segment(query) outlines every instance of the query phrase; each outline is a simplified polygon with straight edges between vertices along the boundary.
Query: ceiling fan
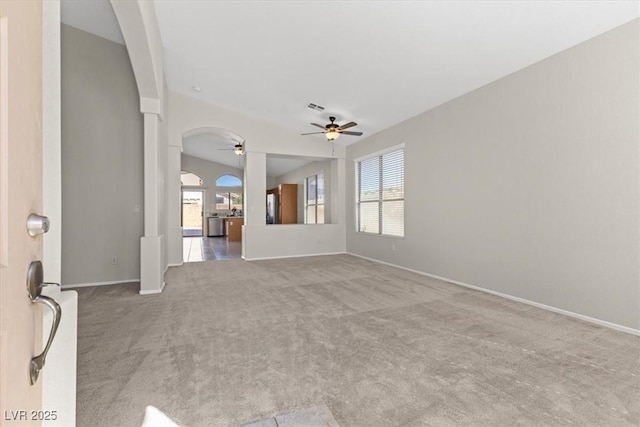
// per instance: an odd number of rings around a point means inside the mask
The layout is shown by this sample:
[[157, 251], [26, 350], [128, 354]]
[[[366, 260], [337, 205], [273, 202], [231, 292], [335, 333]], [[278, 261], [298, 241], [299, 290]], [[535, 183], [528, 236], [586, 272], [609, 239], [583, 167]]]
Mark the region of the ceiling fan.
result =
[[243, 143], [241, 143], [237, 142], [233, 147], [234, 148], [226, 148], [218, 149], [216, 150], [222, 151], [233, 150], [236, 155], [241, 156], [244, 154], [244, 147]]
[[359, 136], [363, 134], [362, 132], [350, 131], [344, 130], [352, 127], [357, 126], [357, 123], [351, 122], [341, 125], [334, 123], [336, 119], [335, 117], [329, 117], [330, 123], [324, 126], [316, 123], [311, 123], [311, 125], [324, 129], [324, 132], [318, 132], [304, 133], [300, 135], [325, 134], [327, 140], [332, 141], [338, 138], [342, 134], [346, 135]]

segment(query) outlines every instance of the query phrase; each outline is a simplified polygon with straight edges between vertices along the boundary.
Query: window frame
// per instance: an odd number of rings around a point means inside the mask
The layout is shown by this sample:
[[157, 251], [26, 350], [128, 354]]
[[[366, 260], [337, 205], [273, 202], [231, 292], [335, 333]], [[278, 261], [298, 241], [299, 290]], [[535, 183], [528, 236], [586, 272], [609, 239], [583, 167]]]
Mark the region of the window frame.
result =
[[[405, 181], [404, 177], [406, 156], [404, 143], [402, 143], [354, 159], [355, 181], [355, 232], [364, 235], [401, 239], [405, 239], [405, 217], [404, 213], [405, 193]], [[402, 184], [403, 190], [403, 198], [385, 199], [383, 186], [384, 176], [382, 166], [382, 157], [385, 155], [402, 149], [402, 172], [403, 180]], [[378, 172], [379, 176], [378, 193], [378, 199], [361, 201], [360, 183], [361, 179], [361, 162], [373, 159], [378, 157]], [[383, 202], [403, 201], [402, 235], [383, 234]], [[361, 219], [361, 210], [360, 208], [362, 203], [367, 204], [377, 203], [378, 207], [378, 232], [360, 231]]]
[[[244, 205], [244, 183], [242, 179], [235, 175], [228, 173], [224, 173], [216, 178], [215, 197], [215, 211], [231, 211], [235, 206], [237, 210], [242, 210]], [[220, 180], [228, 177], [233, 178], [237, 181], [238, 185], [220, 185]], [[228, 200], [226, 207], [220, 207], [218, 201], [219, 195]], [[232, 195], [239, 199], [241, 202], [239, 206], [234, 204]]]
[[[181, 187], [190, 187], [195, 188], [204, 186], [204, 181], [202, 177], [190, 171], [186, 170], [181, 170]], [[191, 175], [197, 178], [199, 182], [198, 184], [184, 184], [182, 180], [183, 179], [183, 175]]]
[[[324, 185], [325, 179], [324, 180], [325, 174], [323, 169], [314, 174], [305, 177], [304, 182], [304, 224], [315, 225], [321, 224], [325, 224], [325, 217], [323, 214], [323, 222], [319, 223], [318, 220], [318, 206], [322, 206], [326, 208], [326, 193]], [[315, 203], [309, 203], [308, 190], [309, 178], [315, 178], [316, 187]], [[323, 189], [323, 203], [318, 203], [318, 176], [322, 175]], [[308, 222], [308, 216], [307, 212], [309, 207], [314, 207], [315, 216], [314, 214], [315, 222]]]
[[[216, 190], [216, 199], [215, 201], [216, 211], [224, 210], [231, 211], [235, 205], [232, 202], [232, 195], [236, 195], [240, 197], [241, 203], [239, 208], [236, 207], [236, 209], [241, 210], [243, 205], [243, 200], [244, 196], [242, 191], [238, 192], [234, 191], [220, 191]], [[228, 200], [228, 206], [224, 208], [219, 208], [218, 197], [220, 195]]]

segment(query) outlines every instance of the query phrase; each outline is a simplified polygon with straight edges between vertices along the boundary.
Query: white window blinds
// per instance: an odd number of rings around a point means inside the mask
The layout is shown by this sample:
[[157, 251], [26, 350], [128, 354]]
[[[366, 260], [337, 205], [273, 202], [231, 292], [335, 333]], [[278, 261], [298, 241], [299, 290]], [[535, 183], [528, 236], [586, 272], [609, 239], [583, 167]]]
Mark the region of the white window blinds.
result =
[[305, 178], [305, 224], [323, 224], [325, 220], [324, 217], [324, 205], [325, 201], [324, 188], [324, 172], [319, 173]]
[[404, 150], [401, 148], [384, 154], [359, 161], [357, 165], [357, 228], [358, 232], [404, 237]]

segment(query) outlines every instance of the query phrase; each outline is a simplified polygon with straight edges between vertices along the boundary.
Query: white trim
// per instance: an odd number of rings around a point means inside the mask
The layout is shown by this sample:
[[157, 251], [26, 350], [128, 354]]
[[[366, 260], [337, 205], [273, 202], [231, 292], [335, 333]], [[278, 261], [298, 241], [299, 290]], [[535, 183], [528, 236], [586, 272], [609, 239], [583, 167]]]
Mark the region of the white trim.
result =
[[121, 284], [126, 283], [139, 283], [141, 279], [130, 279], [128, 280], [109, 281], [103, 282], [84, 283], [76, 284], [70, 284], [72, 285], [66, 284], [61, 286], [62, 289], [82, 288], [85, 287], [104, 286]]
[[640, 330], [595, 318], [581, 314], [529, 300], [496, 291], [435, 275], [383, 261], [353, 253], [347, 251], [347, 254], [374, 262], [390, 266], [415, 273], [421, 275], [440, 280], [453, 284], [493, 295], [539, 308], [556, 313], [579, 319], [588, 322], [633, 335], [640, 336]]
[[162, 284], [161, 288], [152, 290], [141, 290], [140, 289], [139, 294], [143, 296], [146, 295], [153, 295], [162, 293], [163, 290], [165, 286], [166, 282], [163, 281]]
[[185, 262], [180, 262], [182, 263], [176, 264], [168, 263], [165, 267], [163, 274], [163, 276], [164, 276], [170, 267], [178, 267], [183, 265], [184, 263]]
[[144, 97], [140, 97], [140, 109], [141, 113], [145, 113], [154, 114], [161, 116], [162, 112], [161, 104], [159, 99]]
[[181, 190], [188, 191], [196, 191], [201, 190], [208, 189], [210, 188], [206, 186], [188, 185], [181, 185]]
[[269, 260], [278, 259], [297, 258], [306, 257], [323, 256], [334, 255], [347, 254], [347, 252], [331, 252], [327, 253], [309, 254], [294, 255], [284, 256], [266, 257], [250, 258], [242, 258], [246, 261]]
[[358, 157], [353, 159], [354, 164], [359, 162], [365, 160], [375, 157], [378, 157], [385, 154], [401, 149], [404, 149], [405, 145], [405, 143], [401, 143], [390, 147]]
[[385, 238], [389, 238], [399, 240], [405, 240], [406, 236], [397, 236], [386, 234], [382, 234], [366, 232], [361, 232], [356, 230], [355, 232], [357, 236], [368, 236], [376, 238], [381, 238], [379, 237]]

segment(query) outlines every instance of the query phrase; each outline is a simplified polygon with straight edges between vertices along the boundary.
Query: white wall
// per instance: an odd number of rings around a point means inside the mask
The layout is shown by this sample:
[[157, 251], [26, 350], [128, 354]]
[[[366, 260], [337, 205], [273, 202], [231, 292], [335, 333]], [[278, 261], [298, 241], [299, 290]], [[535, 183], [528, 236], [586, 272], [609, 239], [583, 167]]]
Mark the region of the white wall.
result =
[[[243, 229], [243, 243], [245, 258], [277, 256], [291, 256], [294, 249], [296, 255], [342, 252], [345, 250], [344, 221], [334, 222], [335, 228], [343, 231], [334, 233], [325, 232], [323, 226], [306, 226], [312, 228], [311, 236], [306, 236], [302, 233], [289, 232], [285, 235], [277, 231], [276, 227], [272, 226], [265, 230], [265, 199], [267, 186], [266, 171], [266, 154], [277, 154], [327, 158], [344, 159], [345, 149], [337, 144], [332, 158], [332, 145], [319, 138], [304, 137], [293, 131], [235, 112], [214, 106], [195, 98], [172, 92], [169, 101], [169, 145], [170, 157], [175, 159], [177, 149], [182, 145], [182, 137], [185, 133], [202, 128], [218, 128], [225, 129], [245, 138], [245, 225]], [[169, 213], [171, 219], [169, 238], [170, 264], [180, 264], [182, 257], [182, 239], [179, 224], [179, 214], [180, 204], [179, 193], [170, 190]], [[172, 161], [173, 166], [168, 174], [174, 188], [179, 185], [180, 171]], [[336, 197], [343, 197], [344, 192], [335, 190]], [[290, 233], [292, 241], [286, 241]]]
[[[168, 135], [168, 122], [167, 99], [169, 94], [166, 80], [163, 79], [163, 90], [164, 102], [162, 103], [163, 109], [163, 113], [159, 122], [158, 131], [158, 181], [157, 186], [159, 219], [158, 217], [159, 229], [158, 234], [166, 236], [168, 228], [168, 213], [166, 208], [168, 187], [167, 184], [167, 174], [169, 166]], [[168, 257], [168, 252], [166, 246], [166, 239], [163, 239], [163, 244], [161, 247], [161, 271], [165, 272], [169, 262]]]
[[248, 260], [315, 255], [345, 253], [344, 236], [344, 224], [309, 225], [299, 224], [279, 224], [259, 227], [252, 227], [250, 233], [246, 233], [246, 225], [244, 239], [245, 250], [244, 258]]
[[268, 189], [272, 189], [276, 187], [277, 185], [276, 181], [276, 177], [267, 176], [266, 179], [266, 188]]
[[[134, 280], [140, 279], [140, 238], [143, 232], [143, 123], [139, 108], [138, 92], [126, 48], [121, 45], [62, 24], [61, 34], [62, 56], [62, 247], [62, 284], [67, 285]], [[117, 265], [112, 265], [112, 257], [118, 257]]]
[[60, 5], [59, 1], [48, 1], [43, 3], [43, 121], [42, 125], [43, 139], [43, 210], [42, 214], [48, 217], [51, 223], [50, 231], [43, 237], [43, 268], [46, 281], [61, 283], [62, 253], [62, 168], [61, 151], [61, 72]]
[[298, 198], [297, 202], [298, 220], [298, 224], [304, 224], [304, 205], [305, 201], [304, 194], [305, 179], [310, 176], [323, 172], [324, 176], [325, 200], [325, 224], [331, 224], [331, 190], [332, 174], [331, 161], [317, 161], [311, 162], [287, 173], [279, 176], [275, 180], [276, 186], [283, 183], [298, 184]]
[[[242, 169], [236, 168], [226, 165], [209, 161], [188, 155], [183, 153], [181, 157], [182, 170], [191, 172], [196, 174], [203, 180], [203, 184], [205, 195], [205, 204], [204, 208], [206, 217], [212, 213], [226, 214], [228, 210], [218, 211], [215, 208], [216, 205], [215, 198], [217, 188], [216, 185], [216, 180], [223, 175], [232, 175], [237, 177], [244, 182], [244, 173]], [[242, 186], [241, 188], [222, 188], [221, 191], [243, 192]]]
[[355, 233], [354, 191], [347, 191], [347, 251], [631, 328], [640, 329], [639, 225], [640, 55], [640, 32], [638, 19], [348, 147], [347, 166], [347, 189], [354, 189], [354, 158], [400, 143], [405, 143], [405, 239], [394, 239]]

